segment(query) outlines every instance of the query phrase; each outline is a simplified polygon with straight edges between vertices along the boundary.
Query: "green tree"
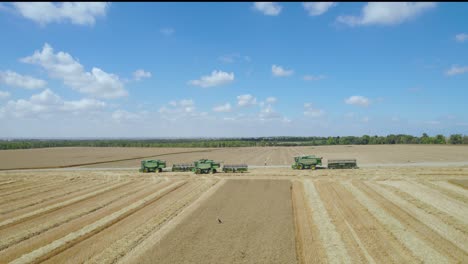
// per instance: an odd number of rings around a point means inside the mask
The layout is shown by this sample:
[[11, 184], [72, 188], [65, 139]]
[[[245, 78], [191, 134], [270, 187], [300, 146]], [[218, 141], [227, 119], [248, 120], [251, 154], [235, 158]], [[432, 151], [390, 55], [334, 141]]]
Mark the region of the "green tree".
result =
[[450, 144], [461, 144], [463, 143], [463, 139], [461, 134], [454, 134], [450, 136], [449, 141]]

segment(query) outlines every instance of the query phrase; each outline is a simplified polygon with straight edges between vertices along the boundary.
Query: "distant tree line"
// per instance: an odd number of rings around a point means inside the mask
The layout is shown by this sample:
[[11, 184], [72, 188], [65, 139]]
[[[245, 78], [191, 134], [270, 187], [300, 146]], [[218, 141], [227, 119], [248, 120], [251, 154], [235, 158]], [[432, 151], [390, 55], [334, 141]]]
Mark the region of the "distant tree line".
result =
[[39, 148], [62, 147], [180, 147], [187, 148], [196, 147], [209, 148], [232, 147], [273, 146], [308, 146], [331, 145], [365, 145], [388, 144], [468, 144], [468, 135], [454, 134], [447, 137], [443, 135], [430, 136], [424, 133], [419, 137], [410, 135], [398, 134], [392, 134], [385, 136], [373, 136], [365, 135], [361, 136], [325, 137], [259, 137], [245, 138], [181, 139], [78, 139], [74, 140], [46, 139], [24, 139], [0, 140], [0, 149], [24, 149]]

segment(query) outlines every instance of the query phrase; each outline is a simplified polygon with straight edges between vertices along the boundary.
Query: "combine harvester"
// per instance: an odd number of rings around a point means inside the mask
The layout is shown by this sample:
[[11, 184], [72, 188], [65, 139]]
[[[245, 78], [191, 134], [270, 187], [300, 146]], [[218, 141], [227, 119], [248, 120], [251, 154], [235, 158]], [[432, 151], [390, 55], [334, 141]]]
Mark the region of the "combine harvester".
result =
[[356, 159], [336, 159], [332, 160], [328, 160], [328, 169], [356, 169], [358, 168]]
[[193, 170], [195, 166], [192, 164], [173, 164], [172, 169], [173, 172], [182, 172], [191, 171]]
[[298, 170], [306, 169], [310, 169], [315, 170], [318, 165], [322, 165], [322, 157], [317, 157], [314, 155], [310, 155], [306, 156], [300, 156], [294, 157], [294, 164], [292, 165], [292, 169], [300, 169]]
[[139, 170], [141, 172], [146, 172], [144, 173], [151, 172], [162, 172], [162, 168], [166, 168], [166, 161], [162, 160], [142, 160], [141, 162], [141, 166]]
[[224, 165], [223, 168], [223, 172], [228, 173], [234, 173], [238, 172], [242, 173], [247, 172], [248, 168], [248, 165], [246, 164], [240, 164], [236, 165]]
[[213, 174], [217, 172], [217, 168], [218, 170], [220, 167], [220, 163], [212, 160], [205, 159], [201, 159], [199, 160], [194, 162], [194, 168], [191, 170], [197, 174], [202, 174], [213, 173]]

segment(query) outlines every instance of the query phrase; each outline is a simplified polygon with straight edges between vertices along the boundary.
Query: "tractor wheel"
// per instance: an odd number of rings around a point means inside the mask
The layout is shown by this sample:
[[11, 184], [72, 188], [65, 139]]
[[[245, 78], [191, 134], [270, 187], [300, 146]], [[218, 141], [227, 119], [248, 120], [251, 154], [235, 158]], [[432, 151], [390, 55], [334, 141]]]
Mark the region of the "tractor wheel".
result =
[[314, 165], [313, 165], [309, 168], [312, 170], [316, 170], [316, 166]]
[[303, 165], [301, 164], [300, 164], [297, 166], [299, 170], [302, 170], [303, 169]]
[[148, 168], [144, 168], [143, 172], [144, 171], [146, 174], [148, 172]]
[[200, 168], [199, 170], [198, 168], [195, 172], [196, 174], [200, 174], [201, 172]]

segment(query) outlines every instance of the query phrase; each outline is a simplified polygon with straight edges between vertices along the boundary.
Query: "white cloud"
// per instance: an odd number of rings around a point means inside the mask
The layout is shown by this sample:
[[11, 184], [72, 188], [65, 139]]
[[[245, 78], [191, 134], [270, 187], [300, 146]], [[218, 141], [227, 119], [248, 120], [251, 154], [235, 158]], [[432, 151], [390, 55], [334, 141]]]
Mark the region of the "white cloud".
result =
[[159, 30], [161, 31], [160, 32], [165, 35], [168, 36], [173, 35], [175, 33], [175, 29], [171, 28], [163, 28]]
[[314, 81], [324, 79], [327, 77], [324, 75], [306, 75], [302, 78], [306, 81]]
[[116, 110], [111, 114], [112, 119], [118, 123], [125, 123], [129, 122], [140, 121], [144, 119], [145, 113], [145, 112], [138, 114], [130, 112], [123, 110]]
[[277, 102], [277, 98], [273, 97], [267, 97], [265, 101], [267, 102], [265, 103], [273, 104]]
[[46, 43], [43, 47], [42, 51], [35, 51], [33, 55], [21, 59], [22, 62], [39, 65], [47, 71], [50, 77], [63, 80], [66, 85], [82, 93], [101, 98], [114, 98], [127, 96], [128, 92], [124, 89], [124, 85], [117, 75], [107, 73], [100, 69], [95, 67], [92, 68], [91, 72], [86, 72], [83, 66], [69, 54], [64, 52], [59, 52], [55, 53], [52, 47]]
[[106, 103], [93, 99], [89, 99], [85, 98], [77, 101], [66, 101], [49, 89], [46, 89], [38, 94], [32, 95], [29, 100], [22, 99], [16, 100], [11, 100], [0, 110], [15, 117], [24, 117], [29, 116], [36, 117], [40, 117], [44, 115], [50, 115], [64, 113], [82, 113], [100, 110], [106, 107]]
[[6, 71], [0, 71], [0, 83], [3, 83], [9, 86], [13, 86], [28, 89], [33, 89], [42, 88], [46, 86], [46, 81], [29, 76], [25, 75], [21, 75], [15, 72], [8, 70]]
[[103, 2], [64, 2], [60, 3], [44, 2], [17, 2], [12, 4], [20, 14], [24, 17], [40, 24], [43, 25], [54, 22], [61, 22], [69, 20], [71, 23], [79, 25], [94, 25], [97, 17], [105, 16], [110, 4]]
[[460, 42], [464, 42], [464, 41], [468, 40], [468, 34], [466, 33], [459, 33], [461, 34], [457, 34], [455, 37], [456, 41]]
[[137, 69], [139, 70], [136, 70], [133, 74], [135, 80], [141, 80], [143, 78], [150, 78], [152, 76], [151, 72], [147, 72], [142, 69]]
[[310, 117], [319, 117], [324, 115], [325, 113], [325, 111], [321, 109], [315, 109], [311, 103], [305, 103], [304, 106], [304, 115]]
[[5, 99], [9, 97], [10, 95], [10, 93], [5, 91], [0, 91], [0, 99]]
[[214, 112], [231, 112], [232, 108], [230, 103], [226, 103], [226, 104], [215, 106], [213, 109]]
[[351, 26], [379, 24], [384, 25], [393, 25], [402, 23], [419, 15], [425, 11], [435, 7], [437, 3], [431, 2], [418, 2], [414, 3], [410, 2], [369, 2], [363, 7], [361, 17], [351, 16], [339, 16], [336, 21], [347, 24]]
[[446, 75], [451, 76], [466, 73], [468, 72], [468, 66], [462, 66], [462, 67], [455, 65], [453, 65], [450, 69], [446, 71]]
[[279, 15], [282, 9], [282, 6], [274, 2], [254, 2], [254, 9], [255, 9], [261, 12], [266, 15], [275, 16]]
[[256, 98], [249, 94], [243, 94], [245, 95], [241, 95], [237, 96], [238, 104], [239, 106], [243, 107], [255, 105], [257, 103]]
[[262, 120], [266, 120], [277, 119], [283, 117], [279, 113], [275, 111], [271, 105], [267, 105], [266, 107], [262, 107], [262, 108], [259, 114], [259, 118]]
[[345, 98], [345, 103], [348, 104], [353, 105], [364, 106], [368, 106], [370, 102], [369, 99], [363, 96], [352, 96], [346, 99]]
[[229, 73], [221, 71], [217, 71], [215, 70], [213, 71], [212, 71], [211, 75], [203, 76], [199, 79], [197, 80], [193, 80], [189, 81], [189, 84], [205, 88], [210, 87], [218, 86], [227, 84], [233, 81], [234, 81], [234, 73]]
[[175, 101], [170, 101], [169, 103], [169, 107], [164, 106], [159, 109], [159, 113], [166, 114], [183, 114], [183, 113], [187, 114], [194, 113], [196, 109], [194, 101], [191, 99], [181, 99], [183, 100]]
[[316, 16], [320, 15], [324, 13], [330, 8], [336, 5], [336, 3], [332, 2], [305, 2], [304, 1], [303, 6], [310, 16]]
[[272, 65], [272, 72], [274, 76], [283, 77], [290, 76], [295, 72], [292, 70], [288, 70], [284, 69], [280, 66], [274, 65]]

